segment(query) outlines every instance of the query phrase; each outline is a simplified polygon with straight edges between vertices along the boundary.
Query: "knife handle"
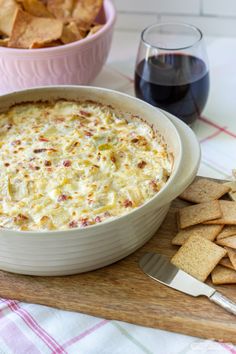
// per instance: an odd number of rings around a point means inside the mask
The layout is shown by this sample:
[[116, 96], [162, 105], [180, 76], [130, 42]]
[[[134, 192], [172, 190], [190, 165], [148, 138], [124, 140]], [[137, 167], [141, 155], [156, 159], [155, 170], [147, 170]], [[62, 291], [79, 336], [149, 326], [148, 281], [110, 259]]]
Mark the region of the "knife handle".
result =
[[236, 315], [236, 303], [226, 297], [220, 293], [216, 291], [215, 291], [212, 296], [209, 297], [209, 299], [223, 308], [229, 312], [235, 315]]

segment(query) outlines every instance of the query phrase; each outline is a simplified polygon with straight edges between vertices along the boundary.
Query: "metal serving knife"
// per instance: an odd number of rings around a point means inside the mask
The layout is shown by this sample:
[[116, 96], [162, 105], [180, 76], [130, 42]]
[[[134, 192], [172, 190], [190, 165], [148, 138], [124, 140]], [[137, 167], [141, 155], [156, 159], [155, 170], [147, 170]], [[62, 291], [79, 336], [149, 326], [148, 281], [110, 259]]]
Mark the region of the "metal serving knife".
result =
[[147, 253], [139, 260], [139, 265], [143, 272], [155, 280], [174, 289], [195, 297], [202, 295], [208, 297], [212, 301], [222, 307], [229, 312], [236, 315], [236, 303], [224, 296], [213, 288], [191, 276], [185, 272], [181, 270], [172, 264], [166, 256], [160, 254], [154, 253]]

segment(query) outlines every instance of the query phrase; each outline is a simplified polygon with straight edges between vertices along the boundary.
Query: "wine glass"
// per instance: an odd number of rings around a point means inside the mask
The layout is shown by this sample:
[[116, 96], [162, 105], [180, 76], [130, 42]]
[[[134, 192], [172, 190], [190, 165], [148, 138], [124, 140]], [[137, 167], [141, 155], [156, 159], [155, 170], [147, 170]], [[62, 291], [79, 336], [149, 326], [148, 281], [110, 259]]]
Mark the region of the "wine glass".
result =
[[142, 33], [136, 62], [135, 77], [135, 92], [137, 97], [155, 106], [165, 110], [179, 118], [190, 126], [200, 115], [207, 101], [209, 90], [209, 72], [207, 55], [202, 32], [196, 27], [192, 25], [180, 23], [160, 23], [146, 28]]

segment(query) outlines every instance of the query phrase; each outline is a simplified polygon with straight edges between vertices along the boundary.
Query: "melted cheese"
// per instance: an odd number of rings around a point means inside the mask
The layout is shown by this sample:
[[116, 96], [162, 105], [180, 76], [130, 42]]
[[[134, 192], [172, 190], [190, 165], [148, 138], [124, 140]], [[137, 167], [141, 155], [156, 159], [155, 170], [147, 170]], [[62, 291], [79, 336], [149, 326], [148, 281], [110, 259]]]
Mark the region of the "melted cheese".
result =
[[140, 119], [129, 121], [114, 113], [111, 108], [94, 103], [62, 101], [52, 103], [28, 103], [15, 106], [5, 113], [0, 114], [0, 227], [5, 228], [23, 230], [57, 230], [90, 225], [125, 214], [141, 205], [155, 195], [165, 184], [171, 172], [172, 161], [168, 155], [165, 145], [149, 126]]

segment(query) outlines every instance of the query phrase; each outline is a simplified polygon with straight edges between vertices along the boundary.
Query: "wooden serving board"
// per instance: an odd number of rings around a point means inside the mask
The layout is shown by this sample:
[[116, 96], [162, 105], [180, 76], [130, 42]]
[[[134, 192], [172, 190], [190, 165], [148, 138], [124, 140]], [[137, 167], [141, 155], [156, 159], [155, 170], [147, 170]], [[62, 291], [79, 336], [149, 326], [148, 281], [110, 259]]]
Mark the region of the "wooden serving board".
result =
[[[196, 298], [186, 295], [162, 285], [145, 275], [138, 267], [138, 260], [147, 251], [158, 252], [171, 257], [178, 248], [171, 245], [171, 240], [177, 231], [175, 215], [177, 209], [186, 205], [186, 202], [176, 199], [173, 203], [167, 216], [161, 227], [148, 243], [133, 254], [114, 264], [95, 271], [77, 275], [58, 277], [39, 277], [18, 275], [0, 271], [0, 296], [5, 298], [46, 305], [72, 311], [77, 311], [104, 318], [124, 321], [132, 323], [200, 337], [221, 340], [236, 344], [236, 317], [232, 315], [203, 297]], [[217, 286], [217, 289], [236, 302], [236, 285]]]

